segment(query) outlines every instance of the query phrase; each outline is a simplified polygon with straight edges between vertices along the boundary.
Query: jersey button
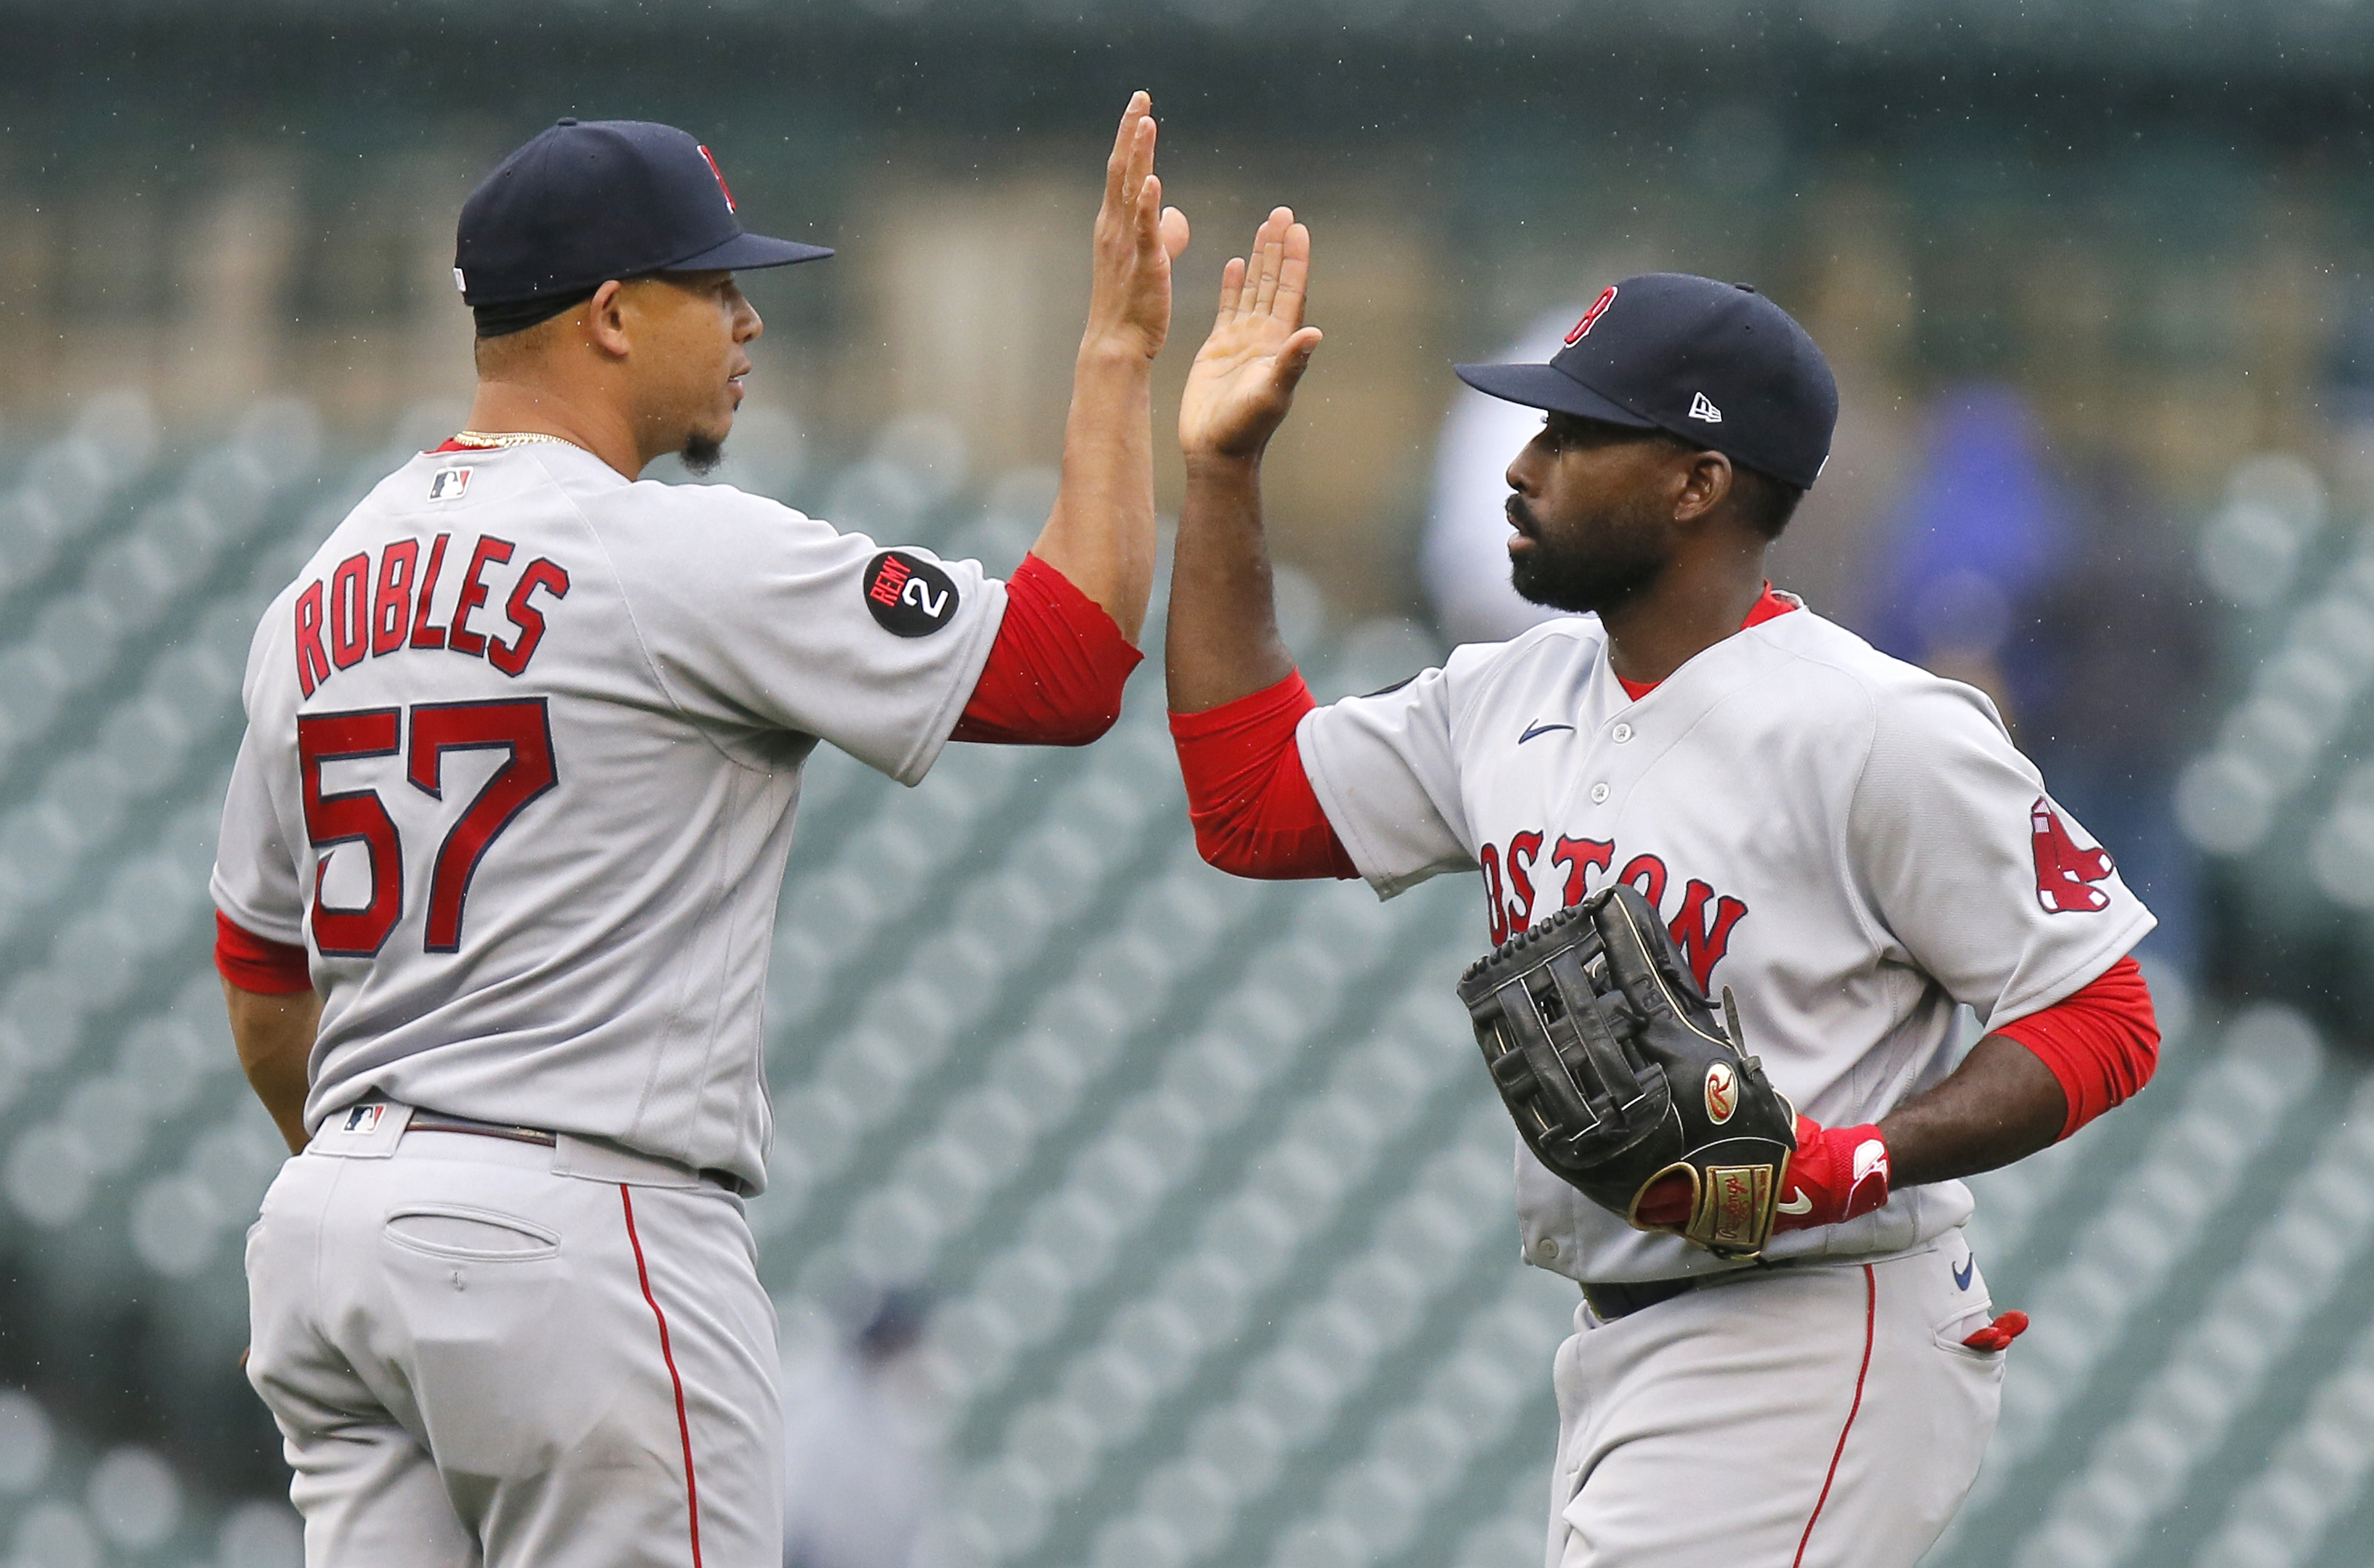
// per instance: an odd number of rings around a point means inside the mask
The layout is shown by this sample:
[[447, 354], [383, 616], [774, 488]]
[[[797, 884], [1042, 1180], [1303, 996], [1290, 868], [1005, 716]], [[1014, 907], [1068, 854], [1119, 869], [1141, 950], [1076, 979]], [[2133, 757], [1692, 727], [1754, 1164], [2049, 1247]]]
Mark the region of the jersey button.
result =
[[1536, 1246], [1536, 1258], [1545, 1262], [1555, 1261], [1558, 1256], [1559, 1250], [1557, 1241], [1553, 1238], [1544, 1238]]
[[1606, 802], [1611, 792], [1609, 785], [1604, 782], [1593, 784], [1590, 792], [1590, 799], [1593, 804], [1601, 804]]
[[1628, 722], [1620, 722], [1614, 726], [1612, 732], [1612, 739], [1618, 743], [1626, 743], [1633, 737], [1634, 730]]

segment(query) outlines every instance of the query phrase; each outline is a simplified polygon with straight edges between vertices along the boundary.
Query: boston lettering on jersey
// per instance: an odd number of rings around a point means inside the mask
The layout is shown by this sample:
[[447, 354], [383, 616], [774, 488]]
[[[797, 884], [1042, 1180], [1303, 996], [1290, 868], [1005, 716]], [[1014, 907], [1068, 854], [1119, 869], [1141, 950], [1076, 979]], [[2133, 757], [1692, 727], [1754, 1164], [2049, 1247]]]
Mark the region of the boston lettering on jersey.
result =
[[516, 545], [493, 535], [480, 535], [468, 547], [451, 608], [441, 622], [435, 601], [453, 535], [441, 532], [430, 542], [424, 565], [419, 540], [392, 540], [375, 553], [357, 553], [303, 588], [294, 602], [294, 649], [301, 689], [308, 697], [337, 671], [406, 649], [442, 649], [485, 660], [511, 677], [524, 673], [546, 631], [545, 612], [534, 597], [540, 591], [557, 602], [569, 592], [570, 574], [546, 556], [528, 563], [510, 583], [501, 612], [511, 621], [511, 635], [473, 622], [504, 584], [488, 574], [511, 563]]
[[[1537, 905], [1555, 877], [1561, 907], [1577, 907], [1602, 881], [1615, 860], [1614, 841], [1558, 837], [1551, 843], [1542, 832], [1525, 831], [1511, 836], [1505, 847], [1487, 841], [1477, 851], [1486, 892], [1490, 939], [1496, 947], [1557, 910]], [[1708, 988], [1713, 966], [1725, 955], [1737, 925], [1750, 912], [1745, 901], [1717, 893], [1710, 883], [1687, 878], [1668, 928], [1682, 950], [1700, 988]], [[1614, 880], [1631, 883], [1663, 914], [1671, 876], [1664, 861], [1658, 855], [1642, 853], [1627, 860]]]

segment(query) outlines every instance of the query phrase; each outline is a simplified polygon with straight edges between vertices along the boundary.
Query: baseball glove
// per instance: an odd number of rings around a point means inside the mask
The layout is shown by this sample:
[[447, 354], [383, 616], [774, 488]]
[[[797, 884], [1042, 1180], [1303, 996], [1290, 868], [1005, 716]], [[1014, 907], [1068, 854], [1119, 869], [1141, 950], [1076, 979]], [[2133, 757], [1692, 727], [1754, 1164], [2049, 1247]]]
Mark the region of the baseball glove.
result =
[[[1491, 1075], [1527, 1145], [1547, 1168], [1639, 1229], [1665, 1229], [1723, 1257], [1753, 1257], [1770, 1236], [1794, 1143], [1794, 1108], [1769, 1082], [1756, 1057], [1745, 1054], [1728, 989], [1721, 1020], [1669, 932], [1637, 889], [1620, 882], [1519, 934], [1469, 968], [1458, 985]], [[1651, 1184], [1680, 1172], [1692, 1184], [1689, 1219], [1681, 1225], [1650, 1225], [1639, 1208]]]

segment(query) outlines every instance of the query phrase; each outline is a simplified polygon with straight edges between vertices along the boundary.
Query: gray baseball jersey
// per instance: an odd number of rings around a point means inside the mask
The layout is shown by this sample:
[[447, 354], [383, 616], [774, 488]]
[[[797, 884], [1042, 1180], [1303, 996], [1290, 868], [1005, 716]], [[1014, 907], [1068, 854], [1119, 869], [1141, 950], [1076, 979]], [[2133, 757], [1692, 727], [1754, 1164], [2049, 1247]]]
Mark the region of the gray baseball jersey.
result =
[[[1495, 944], [1615, 877], [1634, 883], [1671, 923], [1702, 985], [1734, 989], [1747, 1041], [1799, 1110], [1828, 1126], [1870, 1122], [1952, 1070], [1955, 1003], [1996, 1026], [2051, 1005], [2095, 978], [2150, 930], [2154, 919], [2055, 804], [1981, 693], [1881, 654], [1852, 634], [1801, 607], [1750, 626], [1703, 651], [1636, 702], [1613, 673], [1596, 617], [1557, 619], [1502, 644], [1468, 647], [1399, 688], [1312, 711], [1298, 731], [1301, 757], [1326, 814], [1361, 872], [1384, 897], [1441, 871], [1480, 867]], [[1668, 1235], [1638, 1232], [1551, 1174], [1520, 1146], [1517, 1196], [1527, 1259], [1578, 1279], [1615, 1283], [1737, 1268]], [[1766, 1258], [1875, 1256], [1908, 1249], [1963, 1223], [1972, 1207], [1967, 1188], [1951, 1181], [1898, 1190], [1883, 1209], [1844, 1224], [1776, 1235]]]
[[733, 488], [632, 483], [574, 446], [541, 442], [505, 450], [423, 453], [389, 477], [349, 514], [263, 617], [243, 685], [248, 723], [226, 805], [212, 892], [229, 919], [264, 938], [306, 945], [324, 1009], [311, 1063], [307, 1127], [368, 1096], [597, 1139], [762, 1186], [770, 1120], [762, 1075], [760, 1012], [773, 920], [805, 759], [820, 738], [909, 785], [927, 772], [973, 690], [1004, 611], [1004, 588], [975, 565], [890, 549]]

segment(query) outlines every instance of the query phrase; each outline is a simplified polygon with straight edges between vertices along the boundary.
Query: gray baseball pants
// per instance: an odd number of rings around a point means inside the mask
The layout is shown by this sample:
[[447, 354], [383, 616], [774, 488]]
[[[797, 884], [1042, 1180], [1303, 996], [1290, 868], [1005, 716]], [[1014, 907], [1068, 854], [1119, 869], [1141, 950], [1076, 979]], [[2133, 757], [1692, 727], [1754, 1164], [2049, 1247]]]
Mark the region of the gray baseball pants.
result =
[[1976, 1352], [1959, 1341], [1992, 1319], [1986, 1286], [1958, 1229], [1912, 1253], [1876, 1262], [1797, 1265], [1738, 1275], [1604, 1324], [1582, 1306], [1553, 1368], [1561, 1421], [1545, 1568], [1911, 1568], [1940, 1534], [1973, 1482], [1997, 1420], [2005, 1352]]
[[247, 1246], [252, 1337], [248, 1374], [281, 1429], [312, 1568], [780, 1568], [782, 1523], [776, 1327], [739, 1199], [714, 1184], [653, 1163], [458, 1133], [407, 1131], [340, 1153], [336, 1117], [274, 1182]]

